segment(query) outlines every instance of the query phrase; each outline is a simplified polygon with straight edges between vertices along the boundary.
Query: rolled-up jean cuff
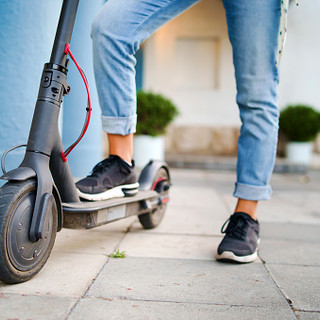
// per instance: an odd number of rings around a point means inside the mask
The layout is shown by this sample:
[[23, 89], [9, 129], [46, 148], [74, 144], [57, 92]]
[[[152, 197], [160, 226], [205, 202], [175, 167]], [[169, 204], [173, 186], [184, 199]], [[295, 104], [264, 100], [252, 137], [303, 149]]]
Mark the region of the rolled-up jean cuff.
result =
[[269, 200], [271, 196], [272, 192], [272, 190], [270, 186], [269, 185], [265, 186], [258, 186], [250, 185], [239, 183], [235, 183], [235, 189], [233, 195], [234, 197], [243, 199], [248, 200], [256, 201], [265, 200]]
[[114, 134], [127, 135], [133, 133], [136, 131], [137, 116], [136, 114], [128, 117], [111, 117], [102, 115], [101, 117], [102, 121], [102, 126], [103, 130], [107, 133]]

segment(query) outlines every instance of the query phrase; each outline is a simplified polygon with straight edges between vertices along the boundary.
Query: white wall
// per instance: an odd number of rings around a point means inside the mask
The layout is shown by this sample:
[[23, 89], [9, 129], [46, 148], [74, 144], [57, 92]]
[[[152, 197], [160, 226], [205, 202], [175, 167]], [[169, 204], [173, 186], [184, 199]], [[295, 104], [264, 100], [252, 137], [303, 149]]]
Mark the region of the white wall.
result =
[[303, 103], [309, 104], [320, 110], [320, 23], [319, 19], [320, 7], [320, 0], [300, 0], [299, 6], [296, 6], [294, 1], [290, 4], [288, 16], [288, 33], [287, 40], [281, 62], [280, 67], [279, 103], [280, 109], [288, 104]]
[[165, 94], [173, 100], [180, 110], [180, 115], [175, 122], [176, 125], [217, 126], [227, 125], [234, 126], [239, 126], [238, 111], [235, 102], [235, 85], [231, 46], [228, 39], [224, 9], [221, 0], [204, 0], [162, 28], [145, 43], [144, 88]]

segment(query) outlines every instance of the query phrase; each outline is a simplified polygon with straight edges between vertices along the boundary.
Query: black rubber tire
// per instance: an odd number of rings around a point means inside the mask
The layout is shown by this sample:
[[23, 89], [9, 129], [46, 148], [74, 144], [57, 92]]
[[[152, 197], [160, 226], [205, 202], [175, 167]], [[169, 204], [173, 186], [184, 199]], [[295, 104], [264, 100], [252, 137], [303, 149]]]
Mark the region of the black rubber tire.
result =
[[[144, 228], [145, 229], [150, 229], [154, 228], [159, 225], [163, 218], [167, 207], [167, 202], [166, 202], [158, 205], [157, 205], [155, 209], [150, 213], [143, 214], [138, 216], [140, 222]], [[169, 191], [170, 181], [169, 175], [167, 171], [164, 167], [161, 167], [157, 172], [153, 180], [153, 189], [158, 192], [161, 196], [168, 196]], [[163, 183], [165, 183], [167, 187], [163, 189]], [[158, 184], [155, 182], [159, 181], [160, 180]]]
[[28, 180], [26, 181], [11, 181], [6, 183], [0, 190], [0, 280], [9, 284], [20, 283], [29, 280], [39, 272], [47, 261], [53, 246], [56, 237], [58, 218], [55, 201], [52, 208], [52, 214], [45, 223], [46, 237], [35, 242], [31, 242], [29, 238], [29, 231], [36, 193], [36, 184], [35, 180]]

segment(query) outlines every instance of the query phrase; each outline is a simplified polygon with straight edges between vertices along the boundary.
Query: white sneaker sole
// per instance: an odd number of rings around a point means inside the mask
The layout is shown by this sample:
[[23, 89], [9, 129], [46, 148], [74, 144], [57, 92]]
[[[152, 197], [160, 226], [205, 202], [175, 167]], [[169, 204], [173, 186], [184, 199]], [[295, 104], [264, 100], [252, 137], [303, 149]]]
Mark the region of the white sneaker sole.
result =
[[238, 256], [233, 253], [234, 252], [229, 251], [225, 251], [220, 254], [221, 255], [217, 254], [216, 256], [216, 260], [225, 261], [232, 261], [240, 263], [248, 263], [252, 262], [256, 260], [258, 256], [257, 254], [258, 252], [258, 248], [260, 243], [260, 239], [259, 238], [257, 244], [257, 248], [256, 250], [253, 254], [245, 256]]
[[233, 253], [234, 252], [227, 251], [221, 252], [223, 253], [219, 255], [218, 253], [216, 256], [216, 260], [227, 261], [234, 261], [240, 263], [247, 263], [255, 261], [257, 258], [257, 249], [253, 254], [245, 256], [238, 256]]
[[106, 200], [114, 198], [119, 198], [127, 196], [131, 196], [136, 195], [138, 191], [139, 184], [137, 181], [137, 183], [125, 185], [118, 186], [111, 189], [105, 191], [101, 193], [93, 194], [84, 193], [77, 189], [79, 197], [83, 199], [89, 200], [92, 201], [99, 201]]

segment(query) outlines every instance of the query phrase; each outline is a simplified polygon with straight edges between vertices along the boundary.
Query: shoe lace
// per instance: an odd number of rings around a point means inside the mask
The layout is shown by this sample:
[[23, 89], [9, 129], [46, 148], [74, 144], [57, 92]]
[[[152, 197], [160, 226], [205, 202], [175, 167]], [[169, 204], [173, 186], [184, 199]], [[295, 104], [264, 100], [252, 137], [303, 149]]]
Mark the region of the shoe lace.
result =
[[101, 173], [105, 172], [105, 169], [113, 166], [116, 164], [116, 160], [114, 157], [110, 156], [109, 158], [103, 160], [96, 165], [92, 170], [90, 177], [97, 177], [102, 174]]
[[[221, 233], [228, 235], [230, 237], [243, 240], [245, 239], [249, 225], [248, 220], [245, 216], [241, 215], [240, 215], [235, 216], [233, 215], [227, 219], [223, 225], [221, 229]], [[225, 227], [228, 222], [228, 224], [226, 228]]]

